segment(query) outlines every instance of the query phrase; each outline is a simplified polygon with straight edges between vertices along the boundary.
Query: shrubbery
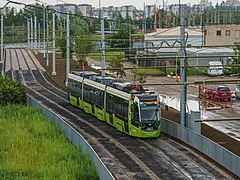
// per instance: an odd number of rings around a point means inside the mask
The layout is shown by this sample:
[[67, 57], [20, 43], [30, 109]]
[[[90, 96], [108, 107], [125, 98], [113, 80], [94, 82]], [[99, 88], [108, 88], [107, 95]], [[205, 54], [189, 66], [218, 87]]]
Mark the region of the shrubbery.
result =
[[0, 77], [0, 103], [1, 105], [12, 104], [21, 104], [26, 102], [26, 91], [22, 84], [7, 77]]

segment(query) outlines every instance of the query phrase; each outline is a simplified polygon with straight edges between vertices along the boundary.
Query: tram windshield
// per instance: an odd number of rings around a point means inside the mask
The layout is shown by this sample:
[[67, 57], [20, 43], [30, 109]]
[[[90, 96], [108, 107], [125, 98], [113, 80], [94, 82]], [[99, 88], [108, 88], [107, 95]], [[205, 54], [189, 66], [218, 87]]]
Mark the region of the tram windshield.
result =
[[144, 106], [146, 107], [141, 107], [141, 120], [144, 121], [154, 121], [158, 120], [158, 107], [156, 106]]

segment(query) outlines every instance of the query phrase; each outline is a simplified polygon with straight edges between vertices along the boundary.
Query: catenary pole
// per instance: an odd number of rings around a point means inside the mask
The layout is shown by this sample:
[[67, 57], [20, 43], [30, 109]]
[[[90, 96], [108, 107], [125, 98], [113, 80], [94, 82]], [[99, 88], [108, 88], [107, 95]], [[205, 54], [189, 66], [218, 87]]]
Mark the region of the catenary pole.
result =
[[33, 49], [33, 20], [31, 15], [30, 20], [30, 25], [31, 29], [30, 27], [31, 31], [31, 49]]
[[53, 12], [52, 27], [52, 42], [53, 40], [52, 45], [52, 74], [53, 76], [56, 75], [56, 53], [55, 49], [56, 51], [55, 46], [55, 12]]
[[34, 26], [35, 30], [34, 37], [34, 48], [36, 51], [37, 47], [37, 19], [35, 13], [34, 14]]
[[46, 11], [45, 6], [47, 6], [47, 3], [43, 2], [39, 0], [34, 0], [40, 3], [42, 3], [43, 11], [43, 56], [46, 60], [46, 64], [49, 64], [47, 63], [46, 52], [46, 13], [45, 15]]
[[4, 61], [3, 60], [3, 15], [1, 15], [1, 58], [0, 62]]
[[70, 32], [69, 27], [69, 14], [67, 14], [67, 48], [66, 46], [67, 50], [66, 65], [66, 84], [68, 81], [68, 79], [70, 71], [70, 34], [69, 30]]
[[27, 22], [27, 37], [28, 41], [27, 39], [28, 43], [28, 48], [30, 48], [30, 22], [28, 18], [26, 18]]
[[103, 13], [101, 7], [101, 1], [99, 0], [100, 17], [101, 19], [101, 61], [102, 75], [103, 79], [105, 76], [105, 49], [104, 34], [104, 24]]
[[45, 46], [46, 48], [46, 39], [45, 41], [46, 35], [46, 29], [45, 31], [46, 24], [46, 20], [45, 22], [46, 17], [44, 16], [46, 16], [45, 11], [45, 6], [43, 6], [43, 46], [44, 52], [43, 53], [43, 57], [46, 58], [45, 48], [46, 50]]
[[41, 27], [39, 22], [38, 24], [38, 48], [40, 51], [41, 47]]
[[33, 17], [30, 12], [31, 18], [31, 33], [32, 35], [31, 40], [32, 38], [31, 43], [31, 48], [33, 48], [35, 50], [37, 47], [37, 22], [36, 15], [35, 11], [29, 9], [25, 9], [28, 11], [33, 13]]
[[48, 52], [49, 40], [49, 34], [48, 19], [48, 7], [47, 5], [46, 12], [46, 36], [47, 40], [46, 45], [46, 66], [49, 66], [49, 56]]
[[181, 5], [180, 0], [179, 0], [180, 16], [180, 24], [181, 26], [180, 31], [181, 47], [180, 52], [181, 56], [180, 61], [180, 76], [181, 88], [180, 105], [181, 121], [181, 125], [182, 127], [186, 126], [186, 103], [187, 95], [186, 97], [187, 92], [186, 85], [186, 65], [185, 48], [185, 29], [184, 14], [184, 10]]

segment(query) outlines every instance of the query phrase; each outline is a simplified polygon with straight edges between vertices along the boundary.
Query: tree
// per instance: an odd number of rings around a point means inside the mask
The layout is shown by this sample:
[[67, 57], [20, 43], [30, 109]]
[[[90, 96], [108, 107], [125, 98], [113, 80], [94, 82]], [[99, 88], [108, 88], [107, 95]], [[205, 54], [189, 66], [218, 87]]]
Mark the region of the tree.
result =
[[89, 29], [90, 33], [94, 33], [98, 30], [100, 30], [100, 19], [90, 19], [92, 20], [88, 20], [90, 21], [89, 24]]
[[[87, 35], [88, 37], [89, 31], [89, 27], [88, 23], [84, 20], [80, 12], [78, 12], [74, 15], [76, 16], [70, 16], [70, 35], [71, 41], [70, 56], [74, 50], [76, 52], [79, 54], [79, 53], [84, 54], [90, 52], [92, 49], [92, 42], [88, 40]], [[62, 56], [65, 57], [66, 55], [66, 31], [64, 31], [62, 37], [61, 36], [57, 42], [57, 45], [60, 46]], [[58, 32], [61, 33], [63, 32]]]
[[113, 73], [116, 73], [118, 78], [123, 78], [123, 76], [126, 76], [125, 72], [123, 68], [124, 68], [122, 62], [120, 61], [124, 58], [122, 56], [118, 56], [112, 60], [108, 66], [109, 71]]
[[[111, 39], [115, 39], [110, 43], [110, 45], [113, 49], [114, 47], [121, 48], [126, 48], [128, 47], [129, 49], [129, 41], [128, 41], [130, 33], [131, 34], [136, 33], [136, 31], [133, 27], [132, 25], [126, 24], [125, 23], [121, 25], [117, 33], [112, 35], [111, 38]], [[132, 43], [131, 41], [131, 45], [132, 47]], [[130, 32], [129, 30], [130, 28]]]
[[236, 55], [232, 58], [231, 71], [233, 74], [238, 74], [238, 77], [240, 77], [240, 66], [239, 68], [240, 64], [240, 44], [237, 44], [235, 48], [234, 49], [234, 55]]

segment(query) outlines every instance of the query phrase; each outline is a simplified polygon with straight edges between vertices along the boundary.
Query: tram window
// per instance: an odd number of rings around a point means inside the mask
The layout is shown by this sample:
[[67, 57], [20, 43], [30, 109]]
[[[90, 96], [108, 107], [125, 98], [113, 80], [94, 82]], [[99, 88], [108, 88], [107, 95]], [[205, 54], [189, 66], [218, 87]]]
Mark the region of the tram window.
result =
[[108, 95], [110, 94], [107, 94], [106, 103], [106, 109], [109, 113], [110, 111], [111, 97]]
[[119, 116], [122, 117], [123, 116], [122, 113], [122, 106], [120, 101], [118, 101], [117, 107], [117, 111], [116, 111]]
[[122, 108], [123, 112], [122, 111], [123, 115], [124, 120], [126, 120], [127, 122], [128, 118], [128, 103], [129, 102], [125, 101], [123, 103], [123, 110]]
[[104, 104], [103, 99], [103, 95], [104, 95], [102, 91], [96, 88], [93, 88], [93, 94], [92, 95], [94, 103], [100, 107], [101, 108], [103, 108], [103, 102]]
[[118, 103], [115, 97], [113, 97], [113, 112], [116, 113], [117, 113], [117, 107]]
[[104, 96], [103, 98], [104, 94], [103, 91], [99, 90], [98, 89], [99, 94], [97, 95], [98, 105], [102, 108], [103, 108], [104, 100]]
[[78, 82], [79, 83], [78, 86], [78, 91], [77, 91], [80, 97], [82, 93], [82, 83]]
[[115, 115], [124, 120], [127, 121], [128, 117], [128, 102], [119, 97], [108, 94], [107, 95], [107, 111], [111, 113], [113, 112]]
[[91, 102], [91, 99], [93, 92], [90, 86], [86, 85], [84, 85], [84, 89], [83, 94], [84, 92], [84, 99], [88, 101], [89, 102]]
[[126, 118], [128, 115], [128, 102], [126, 100], [123, 105], [123, 113]]
[[139, 109], [137, 105], [135, 103], [133, 106], [133, 113], [132, 124], [138, 127], [139, 123]]

